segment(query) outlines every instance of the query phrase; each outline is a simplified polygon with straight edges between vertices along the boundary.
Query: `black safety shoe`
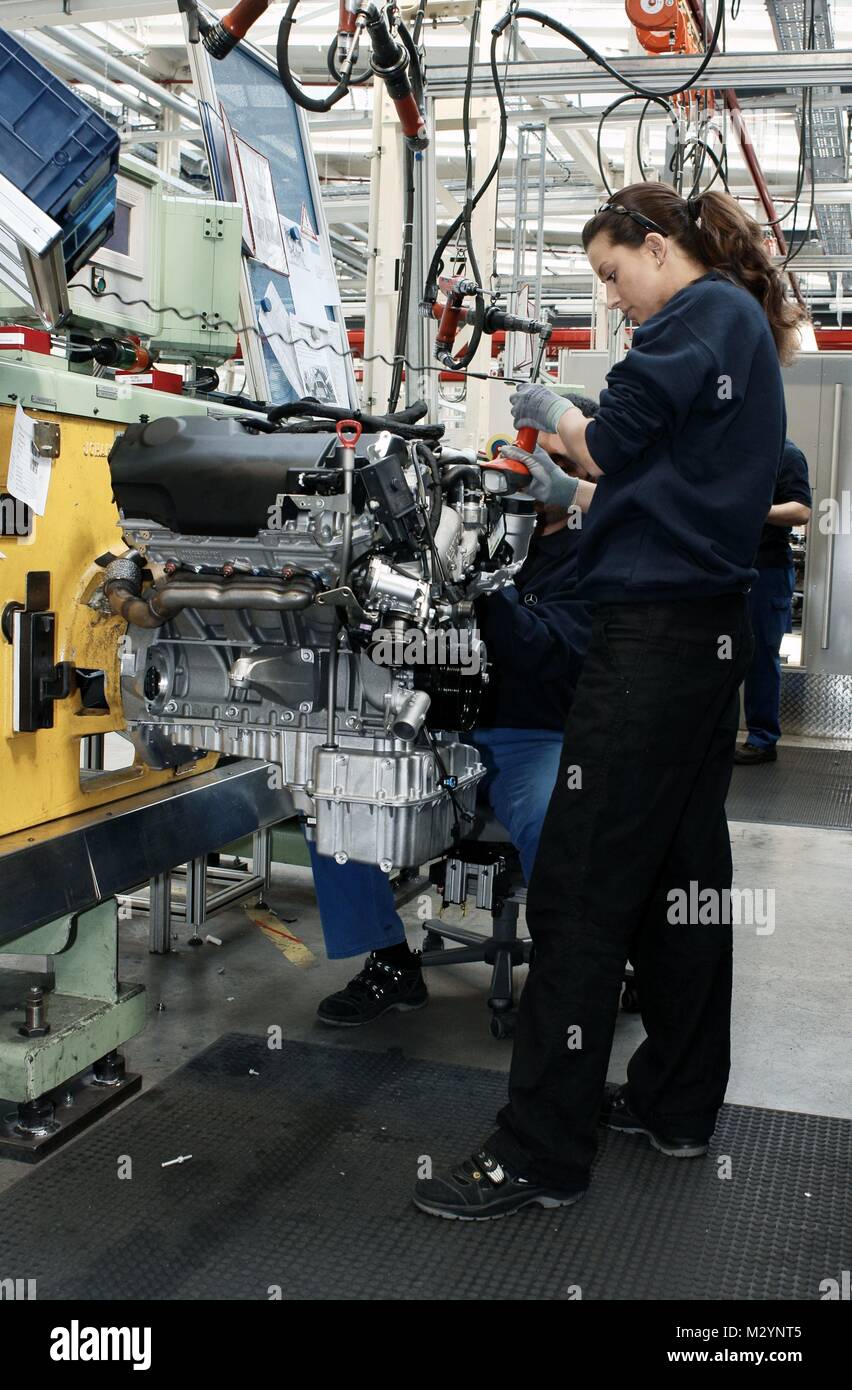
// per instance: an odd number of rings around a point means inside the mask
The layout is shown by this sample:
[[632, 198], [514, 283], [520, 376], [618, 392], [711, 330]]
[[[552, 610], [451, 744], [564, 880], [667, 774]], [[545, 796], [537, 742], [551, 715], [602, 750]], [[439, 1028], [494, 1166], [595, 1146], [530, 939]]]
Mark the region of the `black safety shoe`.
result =
[[366, 959], [364, 967], [343, 989], [326, 997], [318, 1004], [317, 1015], [322, 1022], [333, 1026], [354, 1027], [368, 1023], [390, 1010], [408, 1011], [422, 1008], [428, 1001], [428, 993], [419, 962], [412, 969], [401, 968], [380, 959], [375, 952]]
[[734, 763], [738, 765], [752, 765], [777, 761], [777, 751], [775, 747], [761, 748], [746, 741], [744, 744], [737, 747], [734, 754]]
[[497, 1219], [531, 1205], [549, 1208], [568, 1206], [578, 1201], [585, 1195], [586, 1187], [565, 1191], [542, 1185], [512, 1173], [485, 1150], [481, 1150], [455, 1168], [433, 1178], [418, 1181], [413, 1194], [414, 1205], [426, 1213], [449, 1219], [472, 1220]]
[[629, 1106], [626, 1086], [607, 1083], [599, 1122], [606, 1127], [627, 1134], [644, 1134], [655, 1149], [668, 1156], [679, 1158], [700, 1157], [708, 1152], [709, 1140], [693, 1137], [665, 1136], [650, 1130], [635, 1114]]

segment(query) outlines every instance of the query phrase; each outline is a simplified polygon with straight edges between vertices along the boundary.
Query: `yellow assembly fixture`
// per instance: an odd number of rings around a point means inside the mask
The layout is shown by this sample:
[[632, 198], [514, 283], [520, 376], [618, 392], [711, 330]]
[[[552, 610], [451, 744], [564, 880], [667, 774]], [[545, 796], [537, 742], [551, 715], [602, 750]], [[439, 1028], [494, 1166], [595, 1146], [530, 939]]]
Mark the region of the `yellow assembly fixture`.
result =
[[[52, 702], [53, 726], [30, 732], [15, 732], [14, 699], [14, 647], [4, 634], [0, 642], [0, 837], [209, 770], [218, 760], [212, 754], [180, 771], [153, 771], [140, 761], [113, 771], [81, 772], [81, 738], [124, 730], [119, 677], [120, 648], [125, 626], [122, 619], [87, 606], [104, 575], [93, 558], [124, 550], [117, 511], [112, 496], [107, 456], [121, 425], [91, 418], [27, 410], [31, 418], [49, 422], [58, 433], [58, 453], [52, 463], [45, 516], [30, 516], [30, 534], [2, 534], [0, 547], [0, 611], [26, 603], [28, 575], [49, 576], [49, 611], [54, 615], [53, 660], [87, 672], [102, 672], [106, 711], [94, 713], [84, 708], [82, 689], [72, 680], [71, 693]], [[15, 416], [15, 406], [0, 405], [0, 493], [7, 493], [6, 480]], [[12, 509], [7, 502], [3, 530], [10, 533]]]

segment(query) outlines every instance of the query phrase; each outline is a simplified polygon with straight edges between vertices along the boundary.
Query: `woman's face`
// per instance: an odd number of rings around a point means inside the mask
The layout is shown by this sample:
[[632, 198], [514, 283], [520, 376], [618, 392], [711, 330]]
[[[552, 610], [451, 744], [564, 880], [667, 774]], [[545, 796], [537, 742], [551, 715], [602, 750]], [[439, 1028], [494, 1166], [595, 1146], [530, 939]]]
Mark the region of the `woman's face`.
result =
[[664, 270], [667, 252], [666, 237], [650, 232], [640, 247], [614, 244], [604, 233], [600, 233], [588, 244], [587, 255], [594, 271], [606, 287], [608, 308], [617, 310], [638, 324], [642, 324], [665, 304], [671, 293]]

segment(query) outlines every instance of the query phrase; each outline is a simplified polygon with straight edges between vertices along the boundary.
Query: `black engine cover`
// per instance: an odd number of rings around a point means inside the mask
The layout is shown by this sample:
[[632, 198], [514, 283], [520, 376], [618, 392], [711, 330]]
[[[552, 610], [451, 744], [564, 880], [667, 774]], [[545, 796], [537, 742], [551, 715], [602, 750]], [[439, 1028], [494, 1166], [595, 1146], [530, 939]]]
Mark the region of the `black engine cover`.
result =
[[[252, 432], [240, 419], [215, 419], [207, 417], [173, 417], [129, 426], [114, 444], [109, 457], [114, 499], [125, 519], [145, 519], [182, 534], [252, 537], [267, 526], [279, 493], [301, 491], [296, 474], [312, 470], [334, 470], [337, 441], [334, 433], [290, 434]], [[357, 447], [356, 463], [366, 460], [366, 447], [378, 437], [364, 434]]]

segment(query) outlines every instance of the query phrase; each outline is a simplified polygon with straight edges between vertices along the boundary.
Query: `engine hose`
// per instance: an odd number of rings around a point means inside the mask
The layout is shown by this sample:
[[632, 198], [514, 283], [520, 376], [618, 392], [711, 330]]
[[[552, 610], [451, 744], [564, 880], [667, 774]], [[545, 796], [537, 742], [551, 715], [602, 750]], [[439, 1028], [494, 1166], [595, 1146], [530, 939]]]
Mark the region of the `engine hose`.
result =
[[460, 463], [445, 467], [441, 473], [441, 486], [446, 489], [460, 478], [466, 478], [478, 487], [482, 485], [482, 474], [478, 465], [470, 463]]
[[359, 423], [365, 433], [376, 433], [387, 430], [405, 440], [435, 441], [443, 437], [445, 425], [425, 425], [419, 426], [406, 423], [402, 417], [408, 412], [402, 412], [398, 415], [373, 416], [350, 408], [330, 405], [308, 398], [300, 401], [276, 405], [268, 408], [267, 417], [271, 422], [276, 423], [285, 417], [314, 418], [336, 422], [350, 419]]

